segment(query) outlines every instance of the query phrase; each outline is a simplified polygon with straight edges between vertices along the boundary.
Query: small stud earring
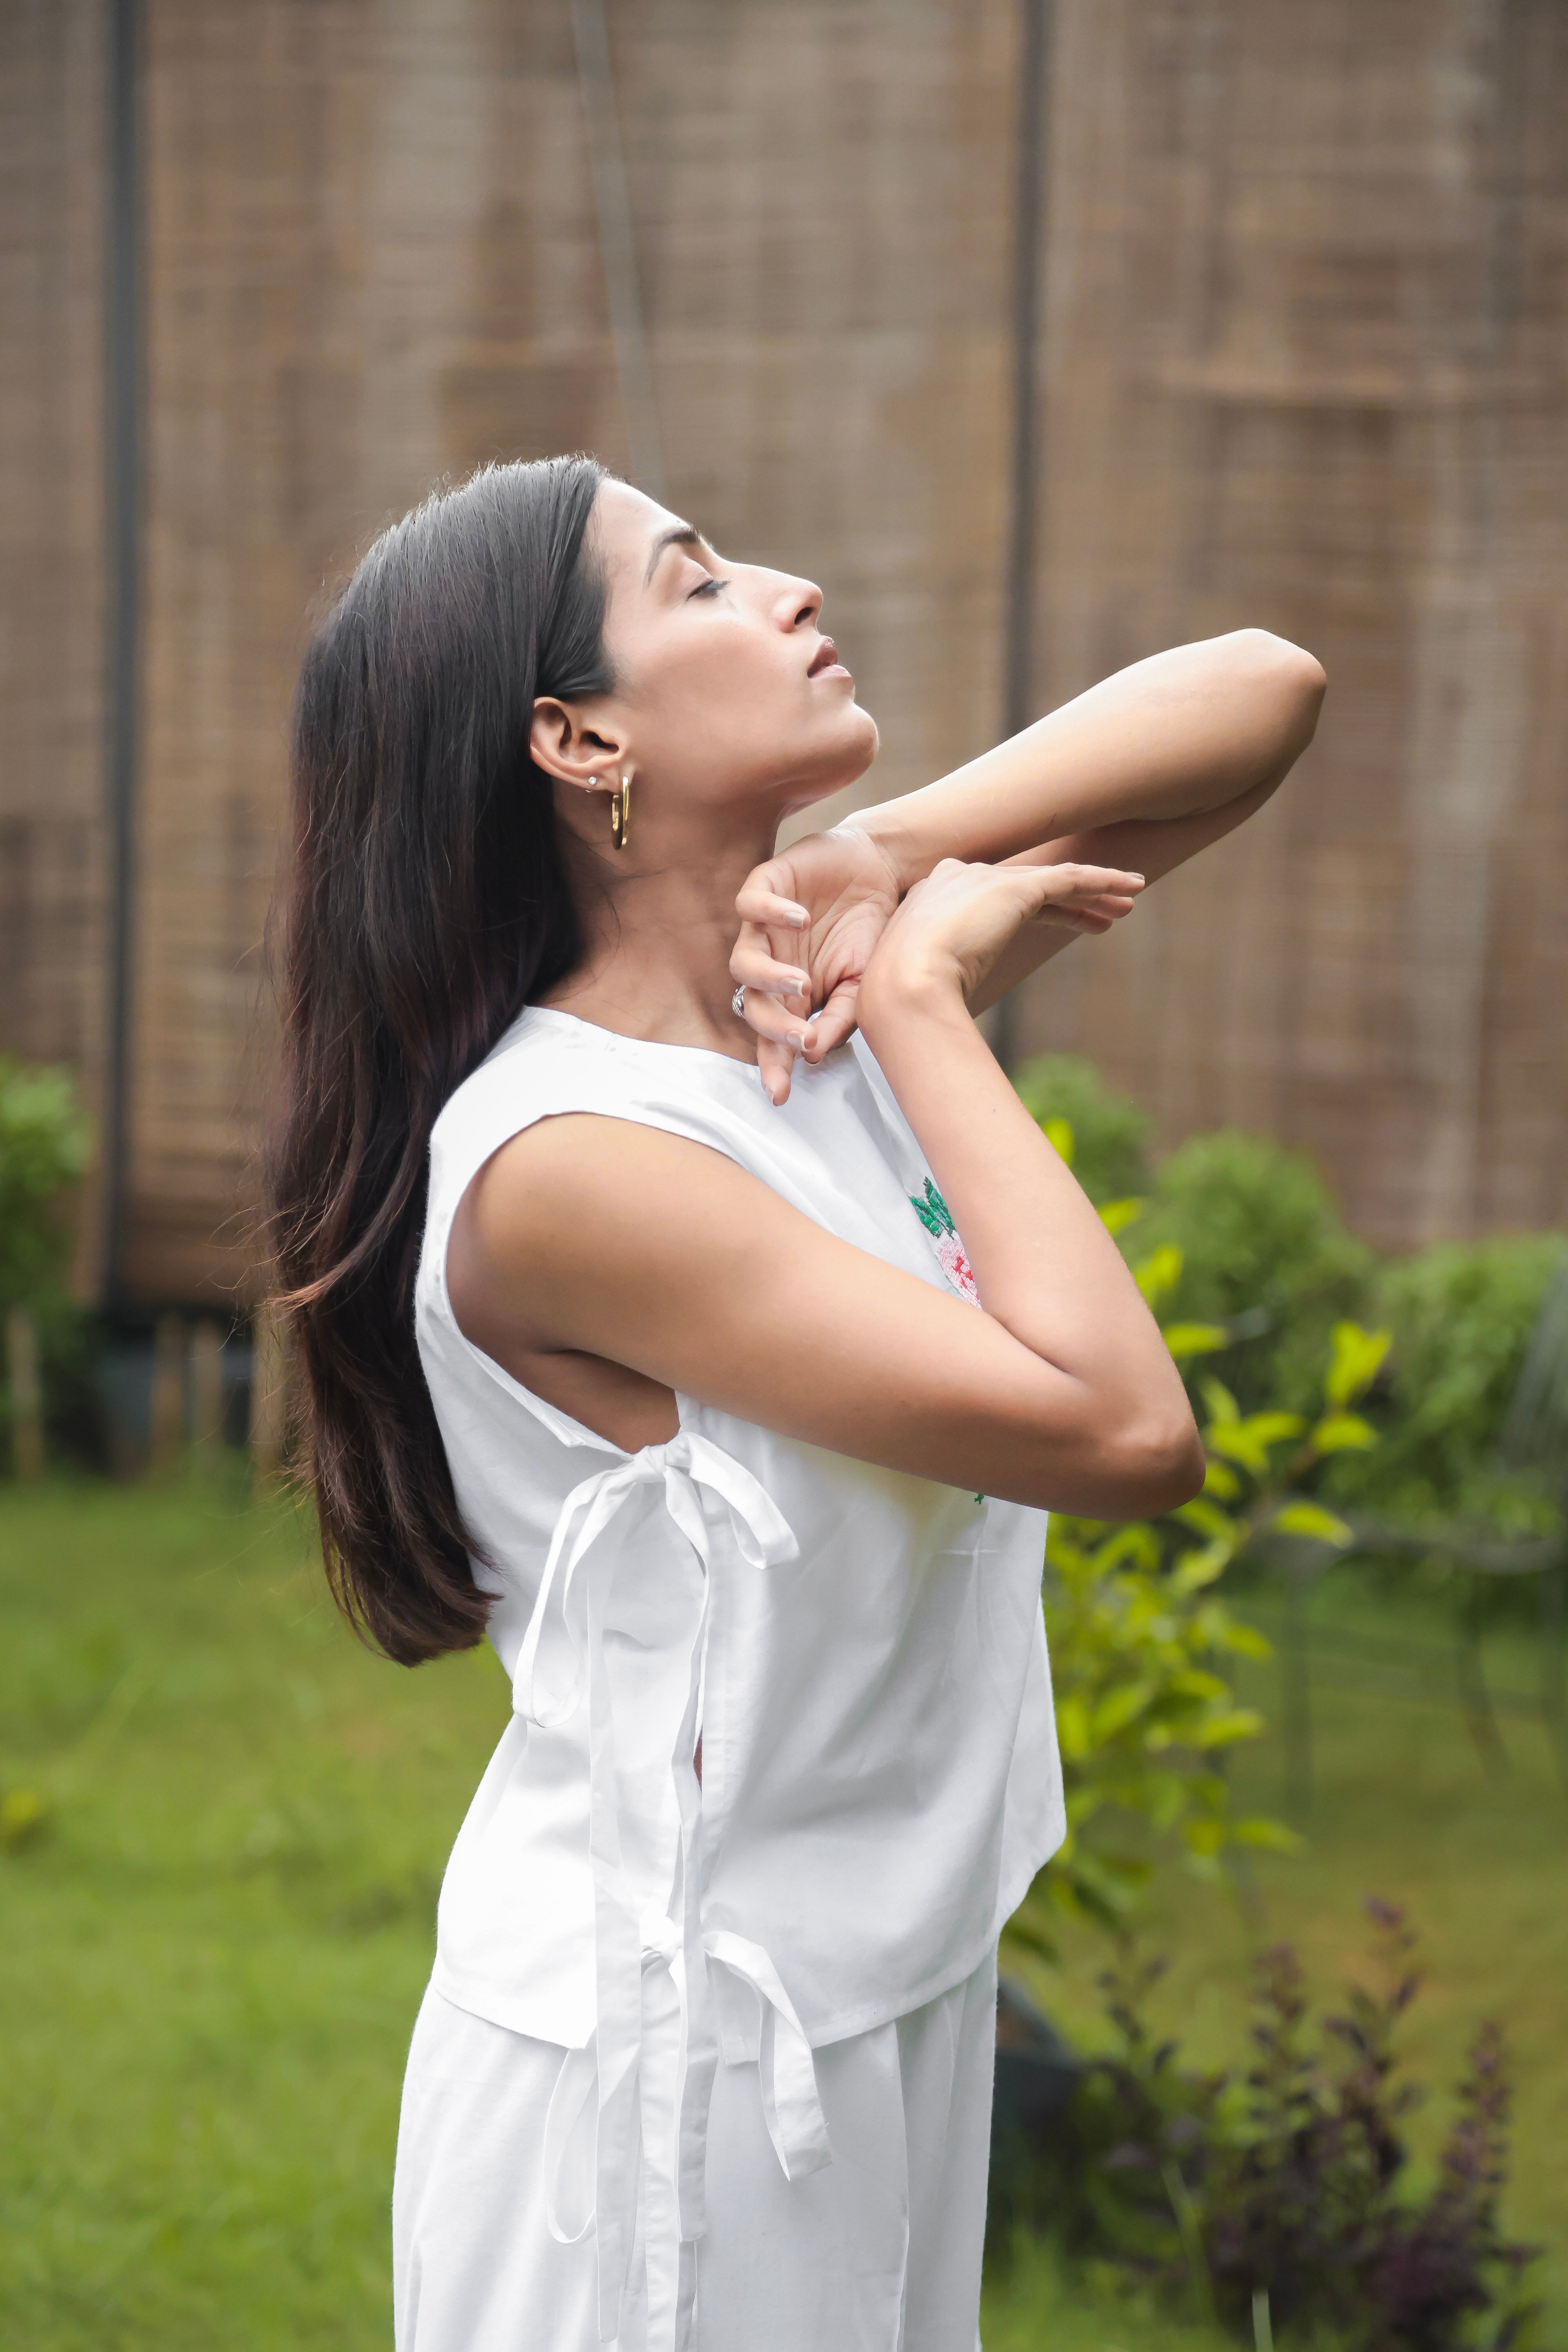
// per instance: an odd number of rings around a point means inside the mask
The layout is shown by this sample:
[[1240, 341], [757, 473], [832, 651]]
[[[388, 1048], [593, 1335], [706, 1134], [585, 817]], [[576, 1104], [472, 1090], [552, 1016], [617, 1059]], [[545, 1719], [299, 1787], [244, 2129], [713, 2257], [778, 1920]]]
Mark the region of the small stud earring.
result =
[[629, 837], [629, 807], [630, 778], [623, 772], [620, 778], [619, 790], [612, 793], [610, 807], [612, 835], [614, 845], [617, 851], [624, 850]]

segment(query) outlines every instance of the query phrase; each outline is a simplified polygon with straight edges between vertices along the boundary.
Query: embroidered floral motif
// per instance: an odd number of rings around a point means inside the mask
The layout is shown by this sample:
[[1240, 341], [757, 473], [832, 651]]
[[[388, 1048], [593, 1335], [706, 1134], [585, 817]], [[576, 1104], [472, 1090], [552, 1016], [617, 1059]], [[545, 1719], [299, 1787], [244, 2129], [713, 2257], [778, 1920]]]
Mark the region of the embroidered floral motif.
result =
[[910, 1203], [932, 1241], [938, 1259], [952, 1288], [977, 1307], [981, 1303], [975, 1280], [948, 1206], [929, 1174], [924, 1181], [924, 1197], [910, 1195]]

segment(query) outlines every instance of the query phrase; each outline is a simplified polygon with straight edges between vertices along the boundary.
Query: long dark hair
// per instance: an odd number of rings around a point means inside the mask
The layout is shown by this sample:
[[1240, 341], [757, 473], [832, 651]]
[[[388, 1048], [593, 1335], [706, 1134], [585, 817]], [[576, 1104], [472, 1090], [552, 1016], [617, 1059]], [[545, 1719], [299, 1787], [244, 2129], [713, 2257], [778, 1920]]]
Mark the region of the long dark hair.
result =
[[315, 633], [301, 667], [292, 731], [293, 838], [282, 929], [282, 1069], [268, 1166], [272, 1250], [295, 1343], [304, 1471], [315, 1493], [329, 1579], [339, 1603], [365, 1639], [407, 1664], [479, 1641], [487, 1615], [415, 1340], [412, 1297], [426, 1202], [428, 1139], [437, 1112], [526, 1003], [574, 968], [581, 945], [553, 817], [551, 780], [531, 761], [529, 738], [534, 696], [580, 697], [608, 689], [603, 574], [583, 542], [603, 469], [588, 458], [487, 467], [458, 488], [436, 494], [375, 542]]

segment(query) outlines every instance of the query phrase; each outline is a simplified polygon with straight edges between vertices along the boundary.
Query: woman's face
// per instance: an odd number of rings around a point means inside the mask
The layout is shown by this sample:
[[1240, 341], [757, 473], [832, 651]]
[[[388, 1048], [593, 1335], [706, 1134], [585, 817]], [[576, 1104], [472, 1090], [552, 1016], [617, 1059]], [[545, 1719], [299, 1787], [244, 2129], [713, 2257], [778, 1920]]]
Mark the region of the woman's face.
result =
[[856, 702], [853, 678], [818, 626], [823, 594], [813, 583], [755, 565], [724, 562], [691, 527], [630, 486], [606, 479], [597, 496], [589, 531], [607, 578], [606, 644], [616, 681], [615, 691], [573, 714], [592, 733], [614, 741], [650, 807], [669, 796], [713, 807], [765, 803], [780, 814], [815, 801], [863, 774], [878, 751], [876, 722]]

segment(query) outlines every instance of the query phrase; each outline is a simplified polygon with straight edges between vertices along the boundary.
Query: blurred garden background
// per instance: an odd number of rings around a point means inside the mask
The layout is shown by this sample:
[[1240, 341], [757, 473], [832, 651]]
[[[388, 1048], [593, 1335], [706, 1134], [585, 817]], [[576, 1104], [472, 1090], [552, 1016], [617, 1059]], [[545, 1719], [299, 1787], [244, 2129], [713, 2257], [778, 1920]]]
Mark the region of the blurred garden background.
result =
[[1055, 1523], [1044, 1579], [1074, 1829], [1005, 1941], [986, 2352], [1519, 2347], [1568, 2343], [1568, 15], [1547, 0], [7, 0], [0, 10], [0, 1310], [5, 1319], [0, 1499], [0, 2340], [21, 2352], [384, 2343], [390, 2163], [401, 2061], [430, 1954], [438, 1873], [508, 1703], [488, 1652], [405, 1675], [360, 1652], [332, 1617], [287, 1470], [287, 1369], [252, 1236], [268, 1040], [265, 965], [290, 687], [310, 609], [386, 520], [477, 462], [590, 446], [731, 548], [816, 576], [886, 745], [866, 798], [924, 782], [1118, 666], [1173, 642], [1256, 623], [1310, 646], [1331, 679], [1318, 743], [1265, 814], [1002, 1007], [994, 1043], [1119, 1237], [1187, 1375], [1212, 1465], [1200, 1502], [1148, 1528]]

